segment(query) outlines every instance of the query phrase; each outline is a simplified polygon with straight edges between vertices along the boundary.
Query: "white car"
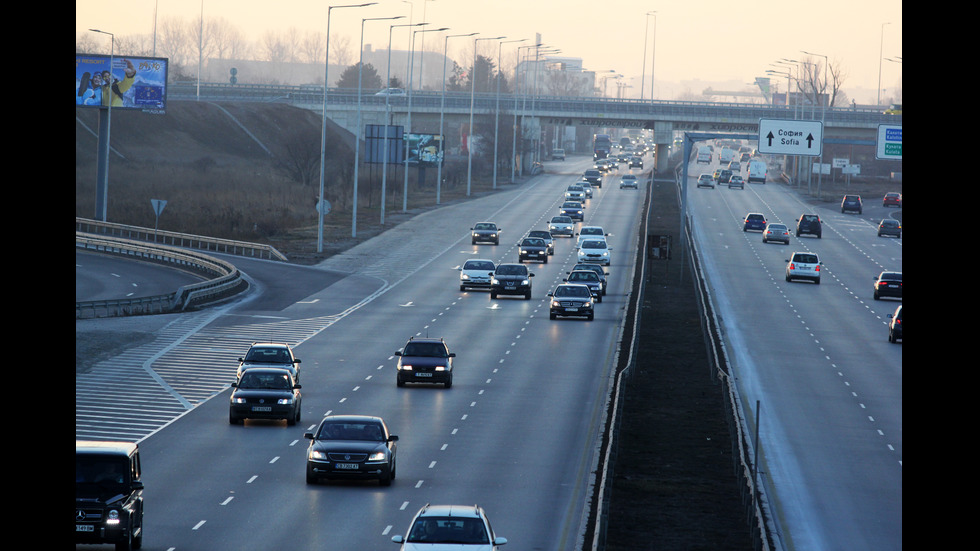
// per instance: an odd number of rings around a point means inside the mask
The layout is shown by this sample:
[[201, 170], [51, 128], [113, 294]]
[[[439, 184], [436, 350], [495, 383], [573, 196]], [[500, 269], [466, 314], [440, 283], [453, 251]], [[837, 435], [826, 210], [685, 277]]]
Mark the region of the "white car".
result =
[[808, 252], [794, 252], [790, 259], [786, 260], [787, 264], [785, 278], [788, 283], [794, 279], [805, 279], [810, 280], [817, 284], [820, 284], [821, 267], [822, 263], [819, 260], [818, 255]]
[[638, 189], [638, 184], [637, 180], [636, 175], [632, 174], [623, 175], [620, 181], [620, 189], [629, 188], [634, 189]]
[[584, 202], [586, 198], [586, 193], [584, 189], [581, 185], [576, 184], [572, 184], [565, 190], [564, 196], [566, 201], [575, 201]]
[[697, 181], [697, 188], [706, 187], [715, 188], [714, 180], [711, 174], [700, 174]]
[[586, 198], [589, 199], [593, 198], [594, 192], [593, 188], [590, 182], [583, 181], [578, 183], [583, 189], [585, 193]]
[[578, 263], [594, 263], [606, 266], [610, 265], [610, 253], [612, 249], [609, 248], [605, 240], [592, 238], [582, 241], [578, 249]]
[[587, 239], [600, 239], [604, 240], [608, 234], [606, 234], [601, 226], [583, 226], [577, 234], [578, 238], [577, 243], [577, 247], [581, 247], [582, 242]]
[[573, 237], [574, 233], [574, 223], [570, 217], [566, 216], [554, 216], [549, 223], [549, 230], [553, 237], [562, 236]]
[[393, 542], [401, 544], [400, 551], [434, 551], [445, 550], [458, 551], [464, 549], [468, 551], [496, 551], [507, 542], [507, 538], [496, 536], [483, 509], [476, 505], [432, 505], [426, 504], [414, 517], [406, 536], [396, 535], [391, 538]]
[[474, 288], [489, 289], [491, 276], [496, 267], [492, 260], [484, 259], [468, 259], [459, 269], [459, 290], [464, 291], [468, 288]]

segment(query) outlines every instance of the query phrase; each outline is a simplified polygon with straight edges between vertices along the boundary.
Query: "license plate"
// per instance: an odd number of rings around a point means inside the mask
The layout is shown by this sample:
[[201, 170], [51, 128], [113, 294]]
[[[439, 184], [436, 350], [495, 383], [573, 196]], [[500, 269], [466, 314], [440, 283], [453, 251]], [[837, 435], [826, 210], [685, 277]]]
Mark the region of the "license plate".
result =
[[94, 525], [76, 525], [76, 532], [94, 532]]
[[423, 372], [419, 372], [414, 374], [417, 377], [432, 377], [432, 373]]
[[513, 285], [512, 285], [505, 286], [505, 289], [508, 290], [515, 290], [516, 288], [517, 287]]
[[355, 463], [336, 463], [334, 467], [338, 469], [349, 470], [355, 470], [359, 469], [359, 464]]
[[253, 406], [250, 411], [257, 412], [271, 412], [272, 409], [271, 406]]
[[574, 312], [578, 311], [578, 308], [576, 307], [569, 307], [565, 309], [568, 312]]

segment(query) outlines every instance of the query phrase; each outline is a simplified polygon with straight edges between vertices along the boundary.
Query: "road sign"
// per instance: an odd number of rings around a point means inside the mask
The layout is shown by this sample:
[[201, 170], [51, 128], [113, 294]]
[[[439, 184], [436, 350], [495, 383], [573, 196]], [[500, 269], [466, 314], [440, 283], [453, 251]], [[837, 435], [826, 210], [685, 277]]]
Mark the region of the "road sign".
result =
[[759, 126], [759, 152], [766, 154], [798, 155], [805, 156], [819, 156], [822, 152], [822, 137], [823, 123], [819, 121], [776, 119], [760, 119]]
[[902, 160], [902, 125], [879, 125], [878, 129], [876, 145], [876, 159], [887, 160]]

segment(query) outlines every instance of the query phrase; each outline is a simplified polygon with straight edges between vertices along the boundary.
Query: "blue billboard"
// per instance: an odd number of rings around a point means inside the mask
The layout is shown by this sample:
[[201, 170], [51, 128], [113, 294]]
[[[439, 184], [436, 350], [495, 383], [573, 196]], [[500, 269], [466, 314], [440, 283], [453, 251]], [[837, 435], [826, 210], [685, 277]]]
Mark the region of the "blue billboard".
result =
[[144, 111], [164, 112], [166, 108], [166, 89], [168, 73], [168, 58], [162, 58], [123, 56], [111, 56], [96, 54], [76, 54], [76, 106], [87, 107], [106, 107], [110, 105], [114, 108], [133, 109]]

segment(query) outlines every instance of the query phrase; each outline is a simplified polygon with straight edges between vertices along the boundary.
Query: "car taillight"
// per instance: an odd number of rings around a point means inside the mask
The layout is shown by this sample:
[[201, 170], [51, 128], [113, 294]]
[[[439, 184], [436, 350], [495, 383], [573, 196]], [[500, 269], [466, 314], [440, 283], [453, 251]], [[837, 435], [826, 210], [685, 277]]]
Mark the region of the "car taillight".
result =
[[815, 265], [815, 271], [819, 272], [820, 270], [820, 268], [818, 264], [816, 267]]
[[789, 266], [791, 270], [795, 269], [795, 265], [792, 263], [791, 262]]

